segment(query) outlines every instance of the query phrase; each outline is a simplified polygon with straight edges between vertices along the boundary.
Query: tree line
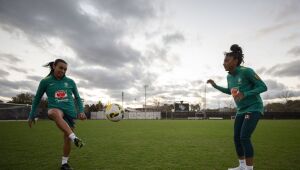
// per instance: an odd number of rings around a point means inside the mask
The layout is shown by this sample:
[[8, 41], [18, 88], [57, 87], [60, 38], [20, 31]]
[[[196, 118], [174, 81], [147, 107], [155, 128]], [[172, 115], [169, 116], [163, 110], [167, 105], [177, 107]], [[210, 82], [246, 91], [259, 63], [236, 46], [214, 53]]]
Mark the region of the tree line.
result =
[[[300, 112], [300, 100], [290, 100], [286, 99], [285, 102], [282, 102], [270, 103], [265, 106], [265, 111], [268, 112]], [[33, 98], [34, 100], [34, 95], [30, 93], [22, 93], [10, 98], [12, 99], [6, 103], [25, 104], [32, 104]], [[103, 111], [105, 108], [104, 104], [100, 101], [98, 103], [87, 105], [89, 104], [84, 104], [84, 112], [87, 113], [101, 111]], [[161, 104], [155, 104], [155, 107], [151, 109], [154, 111], [172, 112], [170, 111], [174, 110], [174, 105], [172, 104], [165, 104], [159, 105]], [[48, 103], [47, 98], [42, 98], [40, 103], [39, 108], [43, 110], [45, 109], [46, 110], [48, 106]], [[192, 111], [196, 112], [201, 110], [201, 108], [200, 104], [191, 104], [190, 107], [190, 111]], [[0, 100], [0, 102], [4, 102], [2, 101]], [[212, 109], [208, 109], [206, 110], [210, 110]]]

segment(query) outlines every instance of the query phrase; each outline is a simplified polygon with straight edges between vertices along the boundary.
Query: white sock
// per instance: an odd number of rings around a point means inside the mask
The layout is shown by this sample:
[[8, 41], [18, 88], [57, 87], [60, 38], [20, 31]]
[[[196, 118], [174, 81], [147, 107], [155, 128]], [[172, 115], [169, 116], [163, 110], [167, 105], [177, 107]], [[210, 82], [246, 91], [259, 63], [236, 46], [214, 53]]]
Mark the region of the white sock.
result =
[[62, 165], [67, 163], [68, 162], [68, 158], [70, 157], [64, 157], [63, 155], [62, 160]]
[[245, 160], [239, 160], [239, 166], [242, 167], [246, 167], [246, 163]]
[[247, 166], [247, 169], [245, 170], [253, 170], [253, 166]]
[[69, 136], [69, 137], [74, 143], [74, 139], [76, 138], [76, 135], [73, 133], [72, 132]]

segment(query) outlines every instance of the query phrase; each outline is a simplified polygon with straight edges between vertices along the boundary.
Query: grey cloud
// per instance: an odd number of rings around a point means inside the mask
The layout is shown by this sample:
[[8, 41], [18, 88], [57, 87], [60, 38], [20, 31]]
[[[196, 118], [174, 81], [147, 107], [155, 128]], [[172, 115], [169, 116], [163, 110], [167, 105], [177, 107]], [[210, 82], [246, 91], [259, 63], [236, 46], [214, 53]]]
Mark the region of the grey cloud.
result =
[[[217, 92], [222, 93], [210, 85], [207, 85], [206, 92], [209, 93], [213, 93]], [[224, 86], [222, 87], [227, 88], [227, 85], [220, 85], [218, 86]]]
[[[11, 71], [12, 70], [23, 73], [27, 73], [27, 70], [25, 69], [19, 68], [15, 66], [16, 64], [21, 62], [22, 60], [15, 56], [16, 55], [5, 53], [0, 53], [0, 60], [1, 62], [6, 64], [7, 70]], [[2, 72], [0, 69], [1, 73], [0, 74], [4, 74], [8, 75], [9, 73], [6, 71], [2, 70]]]
[[13, 70], [17, 72], [23, 73], [27, 73], [27, 70], [25, 69], [19, 68], [11, 65], [7, 67], [10, 69], [8, 70]]
[[42, 80], [44, 77], [38, 76], [27, 76], [27, 77], [29, 80], [38, 81], [38, 82]]
[[103, 10], [110, 14], [115, 18], [119, 19], [130, 18], [136, 18], [140, 19], [149, 18], [155, 16], [156, 11], [155, 10], [154, 6], [147, 0], [140, 0], [136, 1], [132, 0], [121, 0], [123, 1], [116, 0], [112, 0], [108, 1], [104, 0], [90, 0], [89, 2], [94, 5], [98, 7], [99, 11], [103, 11]]
[[274, 76], [281, 77], [285, 76], [286, 77], [299, 77], [300, 73], [300, 69], [299, 64], [300, 66], [300, 60], [296, 60], [288, 63], [280, 64], [274, 66], [269, 69], [268, 70], [266, 73]]
[[163, 42], [166, 44], [170, 44], [174, 43], [183, 42], [185, 39], [184, 35], [180, 33], [176, 32], [178, 33], [168, 34], [163, 36], [162, 39], [163, 37]]
[[1, 22], [5, 24], [12, 25], [21, 29], [32, 38], [37, 44], [44, 40], [47, 41], [47, 37], [58, 37], [61, 39], [76, 52], [81, 59], [89, 64], [101, 65], [107, 67], [113, 66], [118, 67], [123, 66], [124, 64], [137, 61], [140, 56], [140, 53], [129, 46], [118, 41], [126, 32], [130, 24], [131, 23], [119, 17], [120, 16], [139, 16], [137, 22], [147, 22], [147, 19], [154, 15], [154, 9], [148, 1], [109, 1], [90, 1], [98, 9], [106, 9], [114, 17], [110, 23], [103, 23], [97, 20], [93, 20], [90, 16], [80, 13], [80, 2], [67, 0], [63, 1], [49, 0], [51, 1], [32, 1], [2, 1], [0, 7], [0, 14]]
[[[155, 16], [157, 11], [152, 2], [144, 0], [138, 1], [131, 0], [121, 1], [84, 1], [93, 5], [99, 11], [100, 15], [105, 14], [111, 15], [110, 20], [106, 21], [83, 14], [80, 8], [81, 1], [73, 1], [69, 0], [63, 1], [54, 0], [44, 1], [33, 1], [35, 0], [25, 1], [18, 0], [16, 1], [1, 1], [0, 8], [0, 22], [3, 24], [16, 27], [24, 31], [37, 45], [47, 43], [51, 45], [48, 41], [48, 37], [56, 37], [60, 39], [67, 45], [76, 52], [78, 58], [72, 63], [76, 66], [82, 66], [86, 65], [93, 66], [100, 66], [109, 69], [114, 72], [115, 68], [125, 68], [127, 64], [138, 65], [149, 65], [148, 61], [141, 56], [141, 52], [134, 49], [124, 42], [120, 41], [126, 34], [129, 29], [136, 29], [130, 24], [135, 25], [141, 23], [145, 24]], [[166, 62], [162, 55], [161, 58], [156, 58], [161, 63]], [[128, 18], [134, 18], [134, 21], [128, 20]], [[160, 54], [164, 53], [161, 49]]]
[[166, 71], [170, 71], [176, 66], [181, 62], [179, 57], [175, 55], [170, 53], [170, 48], [165, 45], [160, 47], [160, 46], [153, 44], [152, 44], [148, 46], [146, 51], [145, 54], [145, 56], [147, 57], [143, 58], [142, 63], [144, 64], [145, 68], [148, 68], [154, 65], [155, 66], [165, 70]]
[[281, 39], [281, 41], [290, 42], [295, 40], [300, 39], [300, 34], [298, 33], [295, 33], [291, 34], [288, 36]]
[[87, 83], [82, 81], [81, 84], [82, 86], [90, 89], [90, 88], [111, 89], [126, 89], [131, 87], [135, 85], [137, 79], [138, 81], [143, 75], [141, 71], [137, 67], [132, 69], [128, 68], [122, 68], [102, 69], [92, 68], [81, 70], [73, 70], [72, 72], [72, 76], [74, 76], [78, 77], [82, 80], [88, 81], [87, 82]]
[[201, 80], [194, 80], [196, 81], [192, 81], [191, 84], [193, 86], [200, 86], [204, 84], [205, 83]]
[[294, 18], [299, 18], [300, 10], [300, 2], [297, 0], [287, 0], [289, 1], [284, 1], [283, 6], [282, 4], [282, 9], [278, 14], [277, 18], [275, 19], [279, 20], [283, 20], [289, 18], [296, 17]]
[[[25, 1], [19, 0], [15, 1], [0, 1], [0, 25], [19, 29], [23, 31], [32, 42], [39, 46], [43, 47], [43, 45], [52, 46], [49, 37], [58, 38], [75, 52], [78, 57], [69, 61], [71, 67], [67, 73], [79, 79], [78, 87], [79, 86], [89, 89], [106, 89], [108, 94], [115, 98], [119, 97], [120, 90], [131, 88], [142, 89], [144, 84], [149, 84], [154, 81], [158, 76], [148, 70], [159, 67], [165, 71], [169, 71], [180, 62], [178, 56], [169, 53], [170, 47], [163, 46], [159, 47], [155, 45], [147, 47], [147, 51], [145, 56], [139, 51], [127, 44], [121, 39], [136, 30], [136, 25], [146, 24], [157, 17], [159, 10], [155, 1], [140, 0], [108, 1], [102, 0], [98, 1], [94, 0], [83, 1], [63, 0], [65, 1], [55, 0], [42, 1], [32, 0]], [[82, 3], [86, 3], [91, 5], [96, 9], [100, 16], [91, 16], [83, 12], [81, 8]], [[176, 33], [164, 36], [165, 41], [169, 43], [183, 41], [185, 37], [181, 34]], [[39, 81], [40, 77], [28, 76], [28, 80]], [[108, 16], [106, 20], [101, 17]]]
[[300, 46], [296, 46], [294, 47], [288, 51], [288, 54], [290, 54], [294, 56], [295, 57], [300, 57]]
[[33, 90], [34, 88], [35, 87], [36, 87], [33, 82], [29, 81], [10, 81], [6, 79], [0, 79], [1, 88], [2, 87], [7, 87], [13, 89], [28, 89]]
[[19, 63], [17, 62], [23, 61], [21, 60], [17, 57], [11, 54], [5, 53], [0, 53], [0, 61], [6, 62], [12, 64]]
[[9, 25], [2, 24], [1, 26], [0, 24], [0, 28], [4, 30], [5, 31], [9, 32], [10, 33], [14, 33], [16, 31], [15, 28]]
[[268, 91], [262, 94], [263, 99], [267, 100], [272, 99], [277, 99], [284, 98], [284, 93], [289, 92], [291, 96], [299, 96], [299, 92], [296, 90], [291, 90], [285, 85], [284, 84], [274, 80], [269, 79], [265, 81], [265, 82], [268, 88]]
[[267, 70], [267, 68], [263, 67], [261, 68], [260, 68], [256, 70], [257, 74], [264, 74]]
[[2, 97], [6, 97], [10, 98], [16, 96], [18, 93], [12, 89], [6, 88], [7, 87], [3, 88], [2, 89], [4, 90], [1, 90], [0, 95]]
[[257, 34], [259, 36], [263, 36], [269, 34], [270, 34], [279, 30], [295, 26], [300, 24], [300, 22], [298, 21], [286, 21], [284, 22], [279, 23], [275, 24], [274, 24], [268, 27], [260, 29]]
[[4, 77], [9, 75], [9, 72], [8, 72], [4, 70], [1, 70], [0, 68], [0, 77]]
[[[10, 81], [6, 79], [0, 79], [0, 87], [1, 91], [0, 92], [0, 96], [8, 97], [12, 97], [24, 91], [24, 90], [28, 91], [32, 93], [34, 93], [36, 89], [38, 84], [34, 83], [31, 81]], [[22, 89], [22, 91], [19, 90]]]
[[225, 79], [226, 79], [226, 77], [220, 76], [213, 76], [212, 79], [215, 79], [217, 81], [221, 81]]
[[295, 90], [291, 92], [294, 98], [295, 97], [300, 97], [300, 90]]
[[[168, 85], [158, 86], [153, 87], [153, 88], [148, 90], [148, 93], [147, 93], [149, 97], [157, 97], [161, 98], [167, 103], [174, 102], [174, 100], [175, 98], [186, 97], [198, 98], [199, 100], [203, 100], [205, 88], [203, 81], [200, 80], [198, 81], [184, 82], [184, 83]], [[216, 92], [216, 90], [212, 88], [207, 86], [206, 92], [208, 93], [212, 91]]]
[[269, 80], [266, 80], [264, 81], [268, 88], [268, 91], [273, 90], [277, 90], [279, 91], [283, 90], [287, 88], [284, 84], [277, 82], [278, 81], [267, 79]]
[[263, 99], [267, 100], [274, 99], [282, 99], [294, 97], [300, 97], [300, 91], [298, 90], [291, 90], [288, 89], [284, 90], [279, 90], [281, 91], [274, 90], [270, 92], [264, 93], [263, 95]]

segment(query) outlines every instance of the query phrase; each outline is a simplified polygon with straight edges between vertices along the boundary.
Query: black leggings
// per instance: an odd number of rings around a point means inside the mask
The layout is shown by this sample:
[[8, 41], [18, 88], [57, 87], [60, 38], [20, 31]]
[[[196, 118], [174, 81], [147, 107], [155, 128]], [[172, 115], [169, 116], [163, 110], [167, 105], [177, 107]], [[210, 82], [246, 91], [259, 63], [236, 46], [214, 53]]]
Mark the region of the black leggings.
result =
[[261, 116], [261, 113], [259, 112], [248, 112], [250, 113], [241, 114], [237, 114], [235, 119], [234, 128], [234, 140], [236, 151], [238, 156], [241, 157], [245, 156], [247, 158], [253, 157], [254, 156], [254, 152], [252, 144], [250, 139], [252, 134], [254, 131], [259, 120]]

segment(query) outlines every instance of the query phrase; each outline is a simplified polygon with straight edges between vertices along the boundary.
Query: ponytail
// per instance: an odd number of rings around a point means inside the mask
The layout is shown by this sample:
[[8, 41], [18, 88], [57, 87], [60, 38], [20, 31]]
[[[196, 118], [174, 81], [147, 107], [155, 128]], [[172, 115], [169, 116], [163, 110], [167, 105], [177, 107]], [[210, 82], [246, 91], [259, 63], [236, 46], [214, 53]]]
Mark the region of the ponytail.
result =
[[45, 63], [44, 67], [49, 67], [50, 68], [50, 72], [49, 73], [46, 77], [50, 76], [54, 71], [53, 65], [54, 67], [54, 62], [50, 62], [46, 64]]
[[58, 64], [60, 62], [67, 64], [67, 62], [61, 59], [56, 59], [53, 63], [53, 61], [48, 63], [43, 66], [45, 67], [49, 67], [50, 69], [50, 71], [48, 75], [47, 76], [47, 77], [54, 73], [54, 66]]

